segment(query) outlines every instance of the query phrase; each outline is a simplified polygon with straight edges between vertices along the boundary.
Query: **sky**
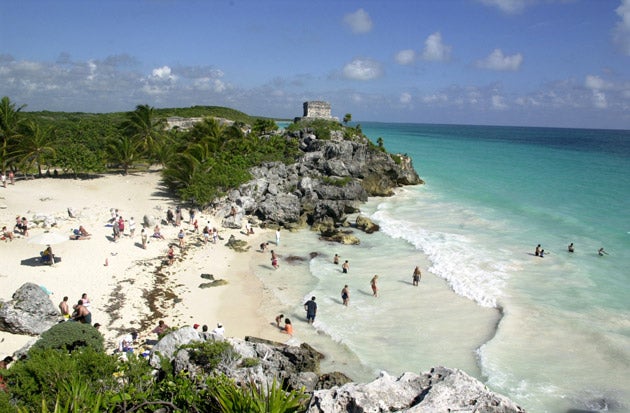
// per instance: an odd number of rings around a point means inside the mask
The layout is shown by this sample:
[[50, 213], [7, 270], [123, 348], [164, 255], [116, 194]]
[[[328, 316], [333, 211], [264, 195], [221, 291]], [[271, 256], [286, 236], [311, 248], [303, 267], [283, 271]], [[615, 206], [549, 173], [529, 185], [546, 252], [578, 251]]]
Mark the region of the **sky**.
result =
[[202, 105], [227, 106], [252, 115], [279, 118], [301, 117], [303, 101], [320, 100], [331, 102], [333, 115], [341, 118], [349, 112], [355, 121], [535, 126], [630, 129], [630, 0], [152, 0], [0, 0], [0, 94], [28, 111], [105, 112], [130, 111], [142, 103], [158, 108]]

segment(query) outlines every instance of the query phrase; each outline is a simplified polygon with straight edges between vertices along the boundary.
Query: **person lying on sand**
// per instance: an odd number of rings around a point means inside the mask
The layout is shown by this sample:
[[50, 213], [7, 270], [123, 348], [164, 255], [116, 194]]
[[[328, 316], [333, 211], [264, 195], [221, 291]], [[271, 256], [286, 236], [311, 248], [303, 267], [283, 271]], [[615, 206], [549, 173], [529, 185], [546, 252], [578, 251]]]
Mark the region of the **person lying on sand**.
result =
[[8, 240], [12, 241], [14, 238], [14, 237], [13, 233], [8, 230], [6, 226], [3, 226], [2, 231], [2, 236], [5, 241]]
[[83, 226], [81, 226], [77, 229], [73, 229], [73, 233], [70, 237], [70, 239], [77, 240], [82, 240], [89, 239], [91, 235]]

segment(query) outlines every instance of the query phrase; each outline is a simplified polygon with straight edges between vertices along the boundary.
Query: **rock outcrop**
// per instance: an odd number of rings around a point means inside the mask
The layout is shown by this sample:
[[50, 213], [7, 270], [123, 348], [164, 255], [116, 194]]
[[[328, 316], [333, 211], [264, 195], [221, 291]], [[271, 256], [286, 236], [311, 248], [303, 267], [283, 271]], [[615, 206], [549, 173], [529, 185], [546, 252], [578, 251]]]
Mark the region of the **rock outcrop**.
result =
[[38, 335], [47, 330], [60, 320], [60, 313], [41, 287], [32, 283], [25, 283], [14, 293], [10, 301], [2, 303], [0, 307], [0, 330], [16, 334]]
[[484, 384], [460, 370], [441, 367], [435, 367], [425, 374], [405, 373], [397, 378], [384, 372], [375, 380], [369, 383], [354, 383], [342, 373], [337, 372], [320, 374], [320, 361], [324, 356], [305, 343], [299, 346], [291, 346], [249, 336], [245, 339], [227, 338], [198, 332], [188, 326], [166, 335], [154, 348], [150, 360], [155, 369], [165, 365], [159, 359], [168, 358], [175, 372], [185, 371], [191, 375], [205, 374], [204, 367], [195, 364], [187, 349], [179, 346], [196, 341], [215, 340], [224, 340], [232, 346], [233, 352], [226, 356], [216, 369], [234, 380], [236, 384], [245, 386], [253, 383], [262, 388], [268, 388], [274, 380], [281, 383], [286, 391], [302, 389], [311, 396], [307, 409], [308, 413], [333, 412], [403, 412], [414, 413], [459, 411], [493, 413], [524, 413], [523, 409], [506, 397], [488, 390]]
[[[219, 211], [226, 212], [222, 225], [239, 229], [244, 215], [256, 216], [262, 223], [279, 225], [289, 228], [331, 221], [336, 225], [344, 222], [347, 214], [358, 212], [360, 204], [366, 201], [369, 196], [390, 196], [396, 187], [423, 183], [412, 166], [410, 158], [402, 155], [391, 155], [375, 147], [364, 137], [356, 137], [351, 140], [345, 140], [342, 131], [331, 132], [331, 139], [318, 139], [309, 128], [286, 135], [286, 139], [297, 139], [303, 154], [295, 164], [288, 165], [278, 162], [266, 163], [250, 169], [253, 179], [230, 193], [216, 206]], [[228, 215], [232, 207], [236, 208], [236, 213]]]

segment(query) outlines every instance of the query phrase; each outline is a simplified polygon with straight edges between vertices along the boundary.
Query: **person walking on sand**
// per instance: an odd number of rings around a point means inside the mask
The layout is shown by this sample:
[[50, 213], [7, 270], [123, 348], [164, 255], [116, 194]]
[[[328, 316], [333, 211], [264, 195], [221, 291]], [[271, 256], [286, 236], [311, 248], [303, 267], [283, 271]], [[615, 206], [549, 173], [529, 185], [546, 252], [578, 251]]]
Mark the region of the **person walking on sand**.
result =
[[271, 250], [271, 263], [274, 269], [278, 269], [279, 267], [278, 261], [278, 257], [274, 250]]
[[133, 217], [131, 217], [128, 222], [129, 231], [129, 235], [132, 239], [134, 237], [135, 233], [136, 225], [135, 221]]
[[374, 276], [371, 280], [371, 282], [370, 282], [374, 297], [378, 297], [378, 288], [377, 283], [378, 275], [374, 275]]
[[345, 285], [343, 289], [341, 291], [341, 297], [343, 301], [343, 305], [346, 306], [348, 306], [350, 297], [348, 285]]
[[316, 297], [312, 295], [311, 299], [304, 304], [304, 307], [306, 311], [307, 315], [307, 322], [312, 325], [314, 321], [316, 316], [317, 310], [317, 305], [315, 301]]
[[275, 233], [276, 239], [276, 245], [278, 246], [280, 242], [280, 228], [278, 228]]
[[145, 249], [147, 248], [147, 243], [148, 237], [144, 227], [141, 231], [141, 238], [142, 248]]
[[421, 272], [418, 266], [416, 266], [413, 272], [412, 278], [414, 287], [415, 286], [418, 286], [419, 282], [421, 278]]
[[174, 251], [172, 243], [171, 245], [170, 243], [169, 248], [167, 254], [168, 264], [171, 265], [173, 264], [174, 260]]
[[180, 230], [178, 234], [179, 245], [180, 249], [185, 247], [185, 233], [182, 227]]
[[342, 265], [342, 273], [347, 274], [349, 270], [349, 263], [346, 259]]

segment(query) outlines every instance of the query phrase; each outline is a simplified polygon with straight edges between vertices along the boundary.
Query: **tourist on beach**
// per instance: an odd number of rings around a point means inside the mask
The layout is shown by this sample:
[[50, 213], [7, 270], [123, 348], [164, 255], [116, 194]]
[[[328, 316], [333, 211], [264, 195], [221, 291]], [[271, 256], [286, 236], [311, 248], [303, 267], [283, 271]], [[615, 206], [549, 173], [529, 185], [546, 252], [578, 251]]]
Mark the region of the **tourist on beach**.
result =
[[83, 293], [81, 297], [82, 302], [84, 306], [88, 308], [91, 306], [91, 302], [89, 298], [88, 297], [87, 293]]
[[279, 267], [278, 261], [278, 257], [274, 250], [271, 250], [271, 263], [274, 269], [278, 269]]
[[194, 223], [195, 219], [195, 211], [194, 207], [191, 207], [189, 210], [189, 223]]
[[419, 282], [421, 278], [421, 272], [418, 266], [416, 266], [413, 272], [412, 278], [414, 287], [415, 286], [418, 286]]
[[339, 263], [340, 256], [337, 254], [335, 254], [333, 258], [333, 263], [336, 265], [340, 264]]
[[24, 217], [17, 216], [16, 219], [16, 224], [14, 228], [14, 231], [16, 231], [22, 234], [23, 236], [28, 237], [28, 220]]
[[268, 245], [268, 243], [264, 242], [260, 244], [260, 251], [263, 252], [265, 251]]
[[278, 246], [280, 242], [280, 228], [278, 228], [275, 233], [276, 241], [276, 245]]
[[2, 231], [2, 235], [6, 241], [7, 239], [11, 241], [15, 238], [14, 237], [13, 233], [8, 230], [6, 226], [3, 226]]
[[245, 233], [248, 237], [250, 235], [251, 227], [251, 225], [249, 221], [248, 220], [245, 224]]
[[223, 337], [225, 333], [225, 329], [222, 324], [223, 323], [218, 323], [216, 328], [212, 330], [212, 333], [218, 336], [219, 336]]
[[535, 256], [540, 256], [541, 248], [541, 244], [538, 244], [535, 250]]
[[3, 172], [0, 177], [0, 181], [1, 181], [3, 187], [6, 188], [7, 186], [7, 177], [4, 172]]
[[173, 246], [174, 245], [170, 244], [167, 253], [168, 264], [171, 265], [173, 264], [174, 260], [174, 251]]
[[64, 296], [62, 301], [59, 303], [59, 307], [61, 314], [65, 320], [69, 319], [70, 318], [70, 314], [68, 302], [68, 297]]
[[199, 226], [198, 221], [199, 220], [195, 219], [192, 224], [193, 226], [193, 232], [197, 234], [199, 233]]
[[161, 234], [159, 225], [157, 225], [154, 227], [154, 231], [153, 236], [155, 238], [161, 239], [165, 239], [165, 237]]
[[159, 320], [158, 325], [158, 326], [153, 329], [152, 332], [153, 333], [157, 334], [158, 336], [164, 333], [169, 327], [163, 320]]
[[178, 205], [175, 210], [175, 226], [178, 227], [180, 226], [182, 217], [182, 213], [180, 208]]
[[141, 238], [142, 248], [145, 249], [147, 248], [147, 241], [148, 237], [146, 232], [144, 228], [141, 231]]
[[42, 263], [49, 265], [54, 265], [54, 254], [50, 245], [48, 245], [46, 249], [43, 251], [41, 255], [42, 259]]
[[79, 300], [76, 306], [74, 315], [72, 316], [73, 320], [86, 324], [92, 324], [91, 314], [87, 307], [84, 304], [82, 300]]
[[542, 259], [543, 258], [545, 253], [544, 249], [541, 249], [539, 253], [539, 255]]
[[9, 179], [9, 183], [12, 185], [14, 185], [15, 181], [15, 176], [13, 171], [9, 171], [8, 177]]
[[349, 270], [349, 263], [346, 259], [342, 265], [342, 273], [347, 274]]
[[275, 320], [277, 327], [280, 327], [280, 323], [284, 317], [284, 314], [279, 314], [275, 319]]
[[343, 305], [346, 306], [348, 305], [350, 296], [349, 291], [348, 285], [345, 285], [343, 289], [341, 291], [341, 296], [343, 301]]
[[118, 223], [115, 222], [112, 226], [112, 241], [117, 242], [120, 236], [120, 228], [118, 224]]
[[133, 331], [134, 332], [129, 333], [122, 337], [120, 341], [119, 340], [118, 352], [129, 352], [133, 353], [133, 347], [134, 343], [138, 336], [137, 332]]
[[101, 324], [97, 322], [97, 324], [96, 322], [93, 326], [97, 331], [100, 330]]
[[179, 245], [180, 249], [184, 247], [185, 243], [185, 233], [182, 227], [179, 232], [177, 238], [178, 236]]
[[294, 335], [293, 334], [293, 329], [292, 324], [289, 318], [285, 318], [285, 324], [284, 329], [281, 330], [281, 332], [289, 335], [290, 336]]
[[378, 288], [377, 283], [378, 275], [374, 275], [374, 276], [371, 280], [371, 282], [370, 282], [374, 297], [378, 297]]
[[602, 246], [598, 251], [598, 254], [599, 256], [608, 255], [608, 254], [604, 249]]
[[131, 217], [128, 222], [129, 230], [129, 235], [132, 239], [134, 237], [135, 233], [136, 225], [135, 221], [133, 217]]
[[204, 243], [205, 244], [207, 244], [209, 240], [210, 234], [210, 230], [208, 225], [207, 225], [203, 228], [202, 232]]
[[119, 235], [121, 236], [124, 235], [125, 227], [125, 221], [123, 217], [121, 215], [118, 220]]
[[173, 212], [170, 208], [167, 210], [166, 217], [167, 224], [173, 224], [174, 222], [174, 216]]
[[215, 226], [213, 229], [212, 237], [213, 239], [213, 243], [216, 244], [218, 239], [218, 230]]
[[311, 299], [304, 304], [304, 307], [307, 313], [307, 322], [311, 325], [314, 321], [316, 316], [317, 310], [317, 305], [315, 301], [316, 297], [314, 295]]

